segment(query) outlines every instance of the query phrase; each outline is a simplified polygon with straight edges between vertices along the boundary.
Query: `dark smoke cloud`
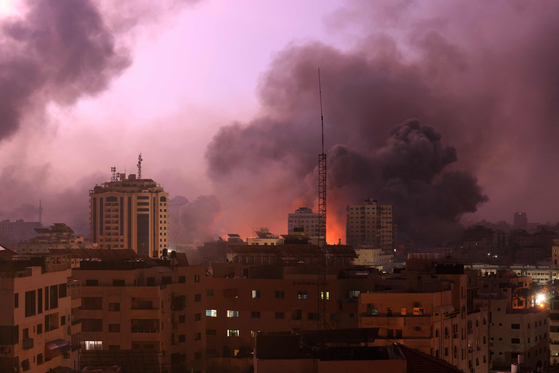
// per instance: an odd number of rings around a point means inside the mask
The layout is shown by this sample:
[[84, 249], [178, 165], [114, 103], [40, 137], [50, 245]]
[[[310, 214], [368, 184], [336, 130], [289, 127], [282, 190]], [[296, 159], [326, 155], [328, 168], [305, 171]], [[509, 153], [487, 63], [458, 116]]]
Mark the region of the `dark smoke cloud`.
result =
[[90, 1], [54, 0], [28, 0], [28, 13], [21, 19], [5, 19], [0, 24], [4, 36], [0, 47], [3, 52], [0, 58], [0, 140], [4, 139], [17, 131], [26, 112], [42, 109], [50, 101], [65, 105], [72, 104], [83, 95], [94, 95], [106, 89], [112, 79], [120, 74], [131, 63], [127, 49], [116, 49], [114, 38], [104, 23], [102, 16], [95, 5]]
[[[414, 1], [391, 2], [354, 2], [349, 11], [338, 14], [336, 27], [358, 29], [363, 36], [351, 50], [343, 51], [321, 43], [308, 43], [288, 47], [277, 55], [260, 83], [261, 115], [248, 123], [237, 123], [222, 129], [207, 148], [208, 172], [224, 205], [223, 227], [270, 225], [274, 231], [286, 231], [286, 214], [302, 205], [316, 206], [316, 167], [320, 144], [317, 80], [317, 67], [321, 68], [325, 119], [326, 149], [329, 155], [329, 230], [342, 238], [345, 233], [345, 205], [369, 197], [397, 205], [399, 228], [419, 243], [435, 244], [452, 237], [460, 228], [459, 220], [464, 214], [476, 211], [490, 196], [492, 209], [485, 214], [502, 219], [515, 210], [524, 211], [526, 205], [543, 212], [554, 198], [551, 190], [559, 186], [559, 178], [548, 173], [559, 153], [556, 143], [559, 139], [559, 84], [559, 51], [551, 46], [559, 44], [559, 4], [555, 2], [440, 2], [441, 8]], [[389, 31], [397, 30], [397, 38], [371, 28], [379, 23]], [[417, 117], [426, 127], [406, 120]], [[474, 175], [482, 175], [483, 192]], [[441, 145], [442, 139], [454, 148]]]

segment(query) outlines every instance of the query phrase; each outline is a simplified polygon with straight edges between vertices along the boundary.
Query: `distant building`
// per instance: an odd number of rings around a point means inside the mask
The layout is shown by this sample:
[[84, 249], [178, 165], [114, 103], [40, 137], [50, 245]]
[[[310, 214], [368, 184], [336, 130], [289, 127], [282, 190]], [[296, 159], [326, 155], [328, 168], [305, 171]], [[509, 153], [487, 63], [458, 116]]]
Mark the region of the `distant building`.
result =
[[257, 237], [247, 239], [248, 245], [278, 246], [284, 243], [284, 238], [280, 238], [279, 236], [272, 233], [266, 228], [264, 227], [254, 233], [256, 233]]
[[385, 251], [394, 253], [396, 248], [396, 241], [397, 234], [394, 220], [393, 207], [390, 205], [381, 205], [376, 200], [368, 199], [362, 205], [347, 205], [347, 212], [346, 239], [346, 244], [356, 248], [360, 246], [367, 246], [381, 249]]
[[514, 217], [513, 224], [515, 229], [522, 229], [526, 230], [528, 227], [528, 223], [527, 216], [525, 212], [515, 212]]
[[229, 247], [232, 245], [247, 245], [238, 234], [228, 234], [227, 241], [220, 238], [218, 240], [209, 242], [204, 242], [204, 246], [198, 246], [197, 248], [200, 255], [204, 263], [207, 264], [214, 262], [225, 262], [229, 259], [231, 255], [231, 251]]
[[295, 228], [302, 228], [305, 234], [310, 237], [319, 237], [319, 223], [320, 213], [315, 213], [310, 209], [306, 207], [301, 207], [294, 212], [296, 213], [288, 213], [288, 233], [295, 232]]
[[168, 216], [168, 195], [161, 186], [151, 179], [136, 179], [136, 175], [130, 174], [127, 179], [125, 174], [120, 174], [119, 179], [104, 183], [90, 191], [90, 242], [99, 244], [99, 248], [106, 249], [131, 249], [141, 255], [157, 257], [161, 254], [162, 250], [169, 248]]
[[65, 224], [61, 223], [56, 223], [48, 228], [35, 228], [35, 230], [39, 235], [28, 240], [18, 243], [18, 253], [27, 254], [49, 253], [49, 250], [54, 249], [92, 249], [97, 248], [98, 244], [93, 244], [84, 240], [84, 237], [80, 235], [76, 236], [73, 230]]
[[394, 258], [394, 254], [386, 251], [379, 248], [365, 247], [359, 247], [354, 249], [358, 257], [353, 261], [354, 265], [374, 267], [384, 271], [385, 267], [389, 268]]
[[558, 263], [559, 255], [559, 239], [557, 239], [553, 241], [552, 252], [552, 265], [557, 266], [559, 262]]
[[13, 250], [17, 250], [17, 245], [19, 242], [27, 240], [38, 235], [34, 228], [40, 228], [44, 226], [38, 222], [26, 222], [21, 219], [11, 222], [8, 220], [4, 220], [0, 221], [0, 244], [1, 244]]

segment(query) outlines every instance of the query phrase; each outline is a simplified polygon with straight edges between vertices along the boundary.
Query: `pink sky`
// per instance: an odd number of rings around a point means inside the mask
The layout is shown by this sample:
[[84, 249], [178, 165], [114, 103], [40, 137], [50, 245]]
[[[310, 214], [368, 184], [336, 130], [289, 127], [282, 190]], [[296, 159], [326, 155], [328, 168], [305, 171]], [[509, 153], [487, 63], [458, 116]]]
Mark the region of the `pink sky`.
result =
[[[160, 16], [157, 20], [141, 24], [118, 39], [132, 50], [132, 65], [110, 84], [108, 89], [94, 97], [82, 97], [75, 105], [63, 106], [50, 102], [45, 113], [27, 112], [19, 132], [0, 143], [1, 167], [17, 166], [20, 179], [40, 182], [31, 193], [0, 200], [5, 210], [17, 208], [22, 203], [32, 203], [59, 188], [68, 188], [95, 173], [102, 173], [109, 180], [111, 166], [134, 173], [138, 151], [144, 153], [143, 175], [161, 183], [171, 195], [183, 195], [193, 201], [198, 195], [216, 192], [207, 175], [204, 155], [207, 146], [219, 128], [237, 121], [245, 123], [258, 116], [262, 110], [258, 97], [258, 85], [271, 63], [285, 47], [319, 41], [344, 51], [351, 51], [367, 42], [369, 34], [386, 34], [395, 38], [406, 60], [419, 59], [417, 50], [409, 47], [410, 29], [424, 22], [446, 22], [445, 17], [456, 17], [457, 9], [446, 5], [444, 1], [425, 6], [417, 2], [400, 9], [391, 2], [373, 2], [367, 7], [352, 1], [287, 0], [274, 2], [257, 0], [229, 1], [202, 0]], [[526, 211], [530, 221], [557, 221], [555, 209], [532, 197], [536, 191], [522, 176], [534, 177], [532, 158], [519, 155], [518, 139], [493, 144], [483, 162], [472, 168], [459, 154], [470, 154], [470, 149], [458, 148], [459, 160], [457, 164], [475, 172], [490, 201], [482, 206], [474, 216], [468, 215], [464, 219], [511, 220], [514, 211]], [[482, 10], [494, 16], [495, 20], [473, 28], [452, 28], [445, 35], [450, 41], [467, 40], [462, 46], [467, 50], [475, 40], [503, 38], [504, 19], [499, 19], [500, 8], [493, 6]], [[22, 6], [9, 1], [0, 1], [0, 15], [10, 18]], [[463, 6], [463, 19], [475, 22], [479, 8]], [[60, 218], [45, 205], [45, 221], [51, 223]], [[454, 145], [452, 134], [443, 132], [443, 144]], [[556, 179], [543, 178], [553, 186], [559, 186]], [[522, 139], [532, 142], [537, 134], [531, 134]], [[39, 179], [35, 176], [46, 170], [47, 174]], [[467, 29], [475, 37], [463, 35]], [[82, 195], [87, 204], [87, 189]], [[249, 222], [266, 226], [267, 222]], [[515, 168], [509, 168], [514, 160]]]

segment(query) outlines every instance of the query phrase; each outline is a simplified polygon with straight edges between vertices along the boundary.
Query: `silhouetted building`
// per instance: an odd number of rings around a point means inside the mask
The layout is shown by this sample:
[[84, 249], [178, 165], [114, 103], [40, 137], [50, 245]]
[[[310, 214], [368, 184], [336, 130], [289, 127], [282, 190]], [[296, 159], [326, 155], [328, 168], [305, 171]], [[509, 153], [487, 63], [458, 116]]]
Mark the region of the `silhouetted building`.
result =
[[315, 213], [310, 209], [306, 207], [301, 207], [294, 212], [296, 213], [288, 213], [288, 233], [291, 233], [295, 231], [295, 228], [302, 228], [305, 234], [310, 237], [319, 237], [319, 229], [318, 222], [320, 217], [320, 213]]
[[0, 221], [0, 244], [1, 244], [13, 250], [17, 250], [17, 245], [19, 242], [27, 240], [38, 235], [34, 228], [39, 228], [43, 227], [41, 223], [37, 222], [26, 222], [21, 219], [11, 222], [8, 220], [4, 220]]
[[528, 223], [527, 216], [525, 212], [517, 212], [514, 214], [513, 227], [515, 229], [522, 229], [526, 230], [528, 227]]
[[75, 235], [73, 230], [64, 223], [56, 223], [48, 228], [34, 228], [38, 235], [38, 236], [29, 239], [29, 240], [18, 243], [18, 253], [27, 254], [49, 253], [49, 249], [90, 249], [97, 248], [98, 245], [85, 241], [83, 236], [79, 235]]
[[346, 244], [356, 248], [359, 246], [367, 246], [381, 249], [387, 252], [395, 253], [397, 238], [396, 225], [394, 221], [393, 210], [392, 205], [382, 205], [370, 198], [360, 205], [347, 205], [347, 212], [346, 235]]

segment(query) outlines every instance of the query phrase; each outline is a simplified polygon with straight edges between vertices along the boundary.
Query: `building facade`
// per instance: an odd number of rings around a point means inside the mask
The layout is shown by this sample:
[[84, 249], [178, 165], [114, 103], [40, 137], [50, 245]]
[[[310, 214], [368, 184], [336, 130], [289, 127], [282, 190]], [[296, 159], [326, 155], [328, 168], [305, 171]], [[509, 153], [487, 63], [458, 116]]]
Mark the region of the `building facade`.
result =
[[310, 209], [306, 207], [301, 207], [293, 213], [288, 213], [288, 233], [295, 232], [295, 228], [302, 228], [305, 234], [310, 237], [319, 237], [319, 228], [318, 221], [319, 223], [320, 213], [315, 213]]
[[0, 329], [0, 372], [47, 372], [51, 369], [78, 369], [77, 365], [81, 326], [76, 316], [77, 311], [81, 304], [79, 283], [71, 278], [71, 259], [67, 256], [58, 256], [50, 255], [45, 257], [6, 259], [0, 261]]
[[104, 183], [90, 191], [90, 240], [103, 249], [131, 249], [141, 255], [156, 257], [160, 256], [163, 250], [169, 248], [168, 215], [168, 195], [159, 184], [150, 179], [136, 179], [136, 175], [130, 174], [127, 179], [125, 174], [120, 174], [120, 179]]
[[79, 312], [79, 317], [82, 323], [82, 350], [87, 351], [103, 350], [116, 351], [131, 351], [148, 350], [156, 352], [163, 371], [174, 372], [205, 372], [206, 340], [205, 329], [205, 267], [182, 265], [172, 258], [152, 260], [148, 259], [82, 261], [80, 269], [74, 271], [75, 278], [81, 281], [83, 305]]
[[396, 225], [394, 221], [393, 207], [390, 205], [381, 205], [376, 200], [368, 199], [362, 205], [347, 205], [347, 212], [346, 235], [346, 244], [354, 247], [365, 246], [382, 249], [387, 252], [395, 253], [397, 238]]
[[49, 253], [51, 249], [94, 249], [98, 248], [98, 244], [93, 244], [84, 240], [84, 237], [80, 235], [75, 235], [73, 230], [65, 224], [61, 223], [56, 223], [48, 228], [34, 228], [38, 235], [38, 236], [29, 239], [18, 244], [18, 253], [27, 254], [32, 254]]
[[15, 251], [17, 250], [17, 245], [19, 242], [27, 240], [38, 235], [34, 228], [40, 228], [44, 226], [39, 222], [26, 222], [21, 219], [15, 221], [5, 220], [0, 221], [0, 244], [1, 244]]

